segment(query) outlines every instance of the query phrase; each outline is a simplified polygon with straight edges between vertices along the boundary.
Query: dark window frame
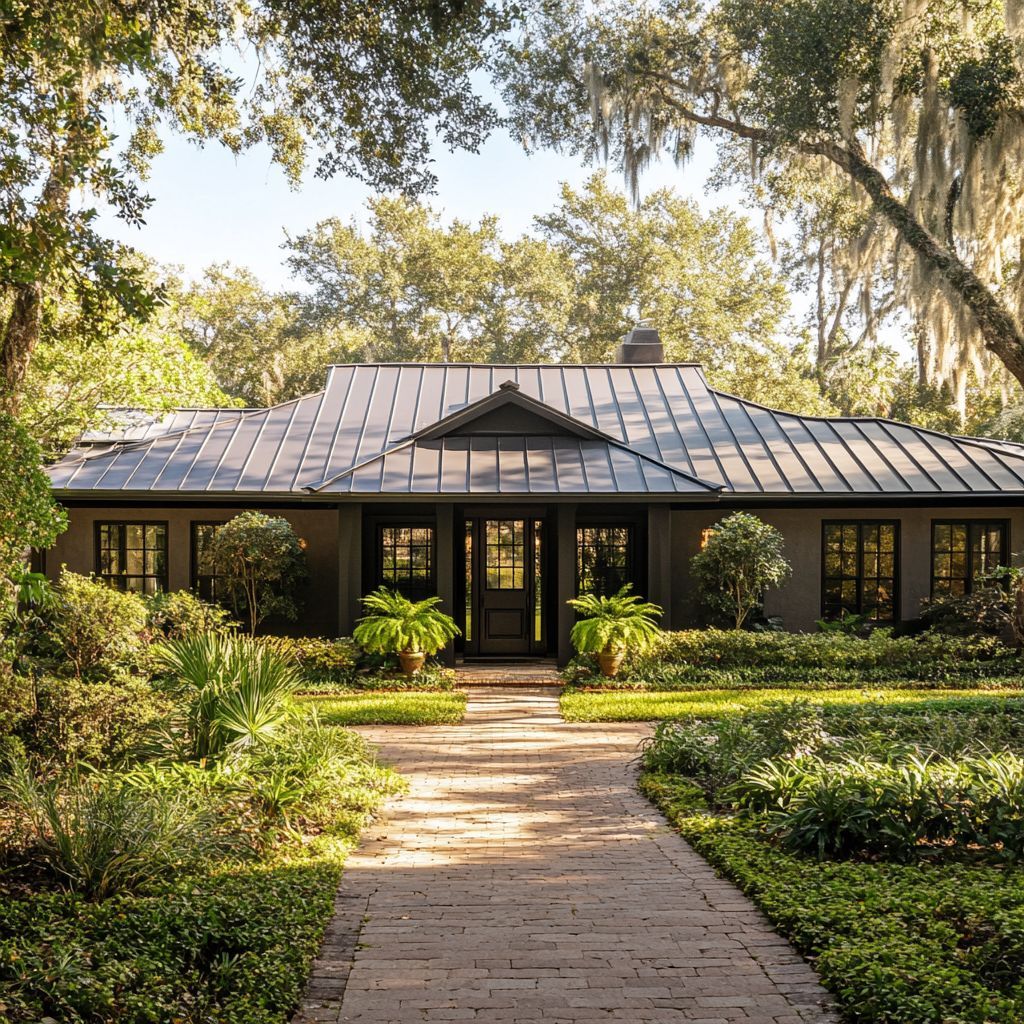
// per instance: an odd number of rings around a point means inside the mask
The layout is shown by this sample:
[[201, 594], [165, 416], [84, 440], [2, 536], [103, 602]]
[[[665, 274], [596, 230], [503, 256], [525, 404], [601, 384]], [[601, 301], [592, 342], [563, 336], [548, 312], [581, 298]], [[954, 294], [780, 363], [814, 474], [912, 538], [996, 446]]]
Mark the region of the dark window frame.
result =
[[[154, 579], [158, 581], [158, 591], [167, 592], [169, 588], [170, 546], [169, 522], [165, 520], [105, 520], [94, 520], [94, 576], [121, 591], [128, 591], [127, 582], [129, 578], [145, 580]], [[163, 529], [163, 571], [162, 575], [145, 572], [145, 564], [143, 564], [143, 572], [130, 574], [126, 572], [127, 554], [127, 529], [130, 525], [143, 528], [143, 537], [147, 527], [159, 527]], [[121, 532], [117, 549], [119, 561], [123, 571], [116, 573], [101, 572], [101, 553], [104, 549], [101, 542], [102, 532], [104, 527], [118, 527]], [[142, 590], [133, 592], [147, 593], [144, 586]], [[143, 553], [148, 550], [144, 542]]]
[[[385, 586], [391, 589], [396, 589], [406, 596], [417, 600], [437, 595], [437, 531], [435, 523], [415, 520], [402, 521], [390, 520], [376, 523], [374, 533], [374, 586]], [[427, 572], [423, 583], [417, 583], [411, 575], [407, 579], [385, 578], [384, 568], [385, 532], [395, 530], [425, 530], [429, 532], [429, 541], [427, 545]], [[410, 542], [410, 553], [413, 546]]]
[[880, 576], [864, 577], [864, 548], [863, 531], [865, 527], [892, 526], [893, 532], [892, 617], [884, 619], [872, 618], [871, 622], [880, 625], [891, 625], [900, 621], [901, 609], [901, 521], [897, 519], [871, 518], [854, 519], [831, 519], [822, 521], [820, 549], [821, 569], [820, 612], [823, 619], [827, 619], [829, 615], [827, 604], [828, 580], [837, 578], [841, 580], [847, 577], [830, 576], [827, 572], [827, 535], [830, 527], [857, 527], [856, 572], [857, 598], [857, 609], [850, 614], [864, 614], [864, 584], [868, 578], [875, 580], [889, 578]]
[[974, 585], [973, 558], [973, 547], [969, 530], [973, 526], [997, 527], [1002, 531], [1001, 547], [998, 564], [1005, 565], [1009, 562], [1011, 549], [1010, 536], [1011, 520], [1003, 518], [941, 518], [931, 520], [929, 572], [930, 588], [929, 592], [932, 599], [945, 596], [955, 596], [952, 591], [937, 594], [935, 588], [936, 578], [936, 528], [940, 526], [965, 526], [967, 531], [965, 593], [971, 593]]
[[[199, 571], [198, 559], [197, 528], [207, 526], [220, 527], [226, 524], [229, 520], [191, 520], [189, 526], [190, 560], [190, 589], [204, 600], [215, 602], [219, 601], [224, 595], [217, 596], [216, 583], [218, 577], [217, 573], [203, 573]], [[210, 582], [209, 594], [203, 595], [200, 581], [207, 578]]]
[[[584, 531], [597, 530], [624, 530], [627, 534], [626, 545], [613, 545], [624, 548], [626, 555], [626, 564], [622, 573], [622, 583], [633, 583], [636, 589], [636, 557], [639, 532], [635, 523], [626, 521], [577, 522], [575, 529], [575, 592], [578, 597], [582, 594], [582, 552], [585, 546], [594, 546], [590, 544], [584, 544], [580, 537]], [[593, 593], [604, 594], [602, 589]], [[614, 590], [604, 596], [611, 596]]]

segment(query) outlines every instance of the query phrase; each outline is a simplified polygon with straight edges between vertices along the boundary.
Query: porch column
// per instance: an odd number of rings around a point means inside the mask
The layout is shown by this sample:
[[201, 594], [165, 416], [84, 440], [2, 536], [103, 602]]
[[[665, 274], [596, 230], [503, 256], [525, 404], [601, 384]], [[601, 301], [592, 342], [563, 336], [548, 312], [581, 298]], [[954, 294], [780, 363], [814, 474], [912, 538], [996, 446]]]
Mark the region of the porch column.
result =
[[[455, 605], [454, 509], [451, 503], [441, 503], [436, 506], [436, 581], [437, 595], [442, 599], [441, 610], [454, 617]], [[455, 665], [455, 652], [454, 643], [450, 642], [438, 655], [444, 664], [451, 666]]]
[[570, 634], [574, 620], [574, 612], [566, 602], [576, 595], [576, 504], [559, 503], [556, 507], [556, 540], [557, 562], [556, 585], [557, 611], [556, 615], [557, 633], [557, 659], [560, 666], [566, 665], [573, 655]]
[[642, 596], [662, 607], [665, 613], [660, 622], [664, 628], [671, 628], [672, 602], [672, 518], [670, 506], [651, 504], [648, 509], [647, 551], [648, 565], [647, 577], [648, 581], [647, 594]]
[[359, 503], [341, 503], [338, 513], [338, 636], [350, 636], [356, 620], [361, 613], [359, 600], [362, 595], [362, 543], [363, 505]]

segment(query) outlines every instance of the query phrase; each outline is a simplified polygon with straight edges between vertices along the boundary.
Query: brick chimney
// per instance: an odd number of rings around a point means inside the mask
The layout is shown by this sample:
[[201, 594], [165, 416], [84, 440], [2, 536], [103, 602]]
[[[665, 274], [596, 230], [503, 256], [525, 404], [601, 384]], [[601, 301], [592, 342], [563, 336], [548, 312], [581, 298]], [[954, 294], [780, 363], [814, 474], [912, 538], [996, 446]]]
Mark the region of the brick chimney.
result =
[[644, 364], [664, 362], [664, 349], [657, 328], [651, 326], [649, 320], [641, 320], [625, 335], [620, 340], [616, 353], [615, 361], [619, 364]]

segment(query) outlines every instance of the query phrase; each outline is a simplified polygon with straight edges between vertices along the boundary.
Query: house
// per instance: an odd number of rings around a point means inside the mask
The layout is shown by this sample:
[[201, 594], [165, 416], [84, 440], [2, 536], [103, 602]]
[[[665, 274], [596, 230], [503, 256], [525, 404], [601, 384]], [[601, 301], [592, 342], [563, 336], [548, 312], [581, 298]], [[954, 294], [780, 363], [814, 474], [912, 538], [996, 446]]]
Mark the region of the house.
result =
[[55, 495], [69, 510], [70, 527], [46, 556], [47, 569], [97, 573], [118, 586], [146, 591], [192, 587], [209, 595], [217, 582], [203, 571], [201, 549], [219, 523], [250, 507], [287, 517], [306, 546], [310, 575], [299, 629], [310, 634], [349, 634], [363, 594], [383, 582], [414, 596], [437, 594], [465, 632], [457, 650], [472, 656], [570, 656], [571, 597], [583, 590], [613, 591], [626, 581], [666, 609], [666, 625], [677, 628], [701, 622], [688, 567], [709, 527], [733, 509], [747, 509], [781, 530], [794, 571], [788, 583], [767, 595], [765, 610], [795, 631], [847, 609], [882, 623], [914, 618], [930, 594], [969, 592], [981, 574], [1007, 559], [1024, 531], [1024, 445], [948, 435], [877, 418], [815, 418], [770, 409], [711, 389], [699, 365], [664, 363], [657, 330], [639, 326], [623, 339], [614, 365], [367, 364], [330, 366], [323, 390], [270, 408], [188, 410], [89, 436], [49, 471]]

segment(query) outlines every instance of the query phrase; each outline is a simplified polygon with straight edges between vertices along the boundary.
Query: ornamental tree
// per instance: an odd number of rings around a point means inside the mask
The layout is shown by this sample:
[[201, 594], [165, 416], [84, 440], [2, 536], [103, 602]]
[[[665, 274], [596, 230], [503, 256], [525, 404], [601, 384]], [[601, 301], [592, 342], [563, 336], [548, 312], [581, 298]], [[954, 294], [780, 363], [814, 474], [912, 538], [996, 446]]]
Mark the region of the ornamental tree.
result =
[[777, 587], [789, 577], [792, 568], [783, 554], [783, 536], [777, 529], [749, 513], [735, 512], [717, 523], [711, 530], [703, 548], [691, 561], [691, 570], [706, 604], [731, 618], [735, 629], [741, 629], [751, 613], [760, 608], [765, 590], [770, 587]]
[[236, 614], [246, 614], [250, 634], [255, 635], [258, 625], [273, 613], [292, 620], [297, 617], [296, 588], [306, 578], [306, 564], [302, 545], [287, 520], [248, 510], [219, 527], [206, 549], [203, 569], [217, 575], [218, 586], [223, 585]]

